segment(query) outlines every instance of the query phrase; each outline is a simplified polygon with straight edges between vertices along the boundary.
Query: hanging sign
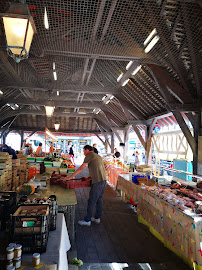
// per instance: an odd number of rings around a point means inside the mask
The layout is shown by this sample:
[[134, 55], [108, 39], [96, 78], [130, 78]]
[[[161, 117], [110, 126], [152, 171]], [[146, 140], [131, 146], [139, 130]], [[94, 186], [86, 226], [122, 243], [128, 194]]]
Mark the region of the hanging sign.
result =
[[154, 127], [154, 133], [158, 133], [160, 131], [161, 127], [160, 125], [156, 124]]

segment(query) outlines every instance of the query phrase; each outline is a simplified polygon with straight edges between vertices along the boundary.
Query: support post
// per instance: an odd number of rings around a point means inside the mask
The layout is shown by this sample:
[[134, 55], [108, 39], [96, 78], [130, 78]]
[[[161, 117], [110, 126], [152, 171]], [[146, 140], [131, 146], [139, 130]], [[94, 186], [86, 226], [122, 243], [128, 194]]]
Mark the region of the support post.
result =
[[193, 174], [197, 175], [198, 173], [198, 159], [199, 143], [200, 130], [201, 124], [201, 113], [202, 112], [198, 111], [195, 116], [194, 127], [194, 133], [195, 147], [195, 151], [193, 151]]
[[24, 131], [22, 129], [20, 133], [21, 139], [21, 147], [22, 149], [24, 138]]
[[111, 137], [111, 152], [113, 155], [114, 151], [114, 134], [112, 132]]
[[127, 161], [128, 156], [127, 158], [128, 146], [128, 140], [129, 136], [130, 126], [128, 126], [125, 128], [124, 135], [124, 145], [125, 143], [124, 152], [124, 161]]

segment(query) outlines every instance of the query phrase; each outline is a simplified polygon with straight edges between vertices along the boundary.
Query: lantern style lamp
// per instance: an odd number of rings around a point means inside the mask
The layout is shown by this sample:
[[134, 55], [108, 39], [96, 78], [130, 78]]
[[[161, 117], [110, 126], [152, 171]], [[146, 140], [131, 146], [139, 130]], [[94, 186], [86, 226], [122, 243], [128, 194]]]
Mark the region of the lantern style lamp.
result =
[[47, 117], [52, 117], [52, 116], [54, 112], [55, 107], [53, 102], [50, 100], [50, 102], [49, 100], [45, 106], [46, 113]]
[[1, 14], [3, 21], [5, 31], [7, 50], [8, 54], [13, 58], [19, 63], [21, 59], [22, 60], [28, 58], [31, 44], [34, 33], [36, 33], [36, 30], [33, 18], [31, 16], [27, 5], [23, 3], [10, 3], [10, 7], [6, 13]]
[[60, 126], [60, 125], [59, 121], [56, 121], [54, 125], [55, 126], [55, 130], [58, 131]]

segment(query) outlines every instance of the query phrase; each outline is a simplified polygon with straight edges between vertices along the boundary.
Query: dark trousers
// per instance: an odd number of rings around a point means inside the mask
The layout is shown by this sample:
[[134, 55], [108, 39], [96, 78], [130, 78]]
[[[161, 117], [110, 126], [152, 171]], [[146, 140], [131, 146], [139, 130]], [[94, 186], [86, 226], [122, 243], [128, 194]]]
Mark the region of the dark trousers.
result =
[[97, 219], [101, 217], [102, 213], [102, 199], [104, 192], [106, 184], [106, 180], [100, 182], [92, 184], [90, 192], [88, 201], [87, 214], [84, 220], [88, 222], [89, 221], [91, 221], [91, 218], [93, 214], [93, 210], [96, 205], [96, 209], [95, 218]]

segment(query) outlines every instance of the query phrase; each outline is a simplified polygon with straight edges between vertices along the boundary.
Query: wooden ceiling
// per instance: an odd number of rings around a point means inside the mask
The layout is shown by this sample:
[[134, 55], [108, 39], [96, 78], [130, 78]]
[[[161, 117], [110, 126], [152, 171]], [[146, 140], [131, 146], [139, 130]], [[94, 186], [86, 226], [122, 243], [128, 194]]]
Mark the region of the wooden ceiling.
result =
[[[1, 131], [9, 130], [42, 130], [46, 127], [53, 130], [55, 121], [59, 119], [61, 131], [73, 133], [82, 132], [111, 132], [114, 127], [123, 127], [133, 124], [140, 129], [154, 118], [160, 126], [177, 123], [181, 118], [186, 120], [190, 113], [201, 111], [202, 89], [202, 40], [201, 1], [187, 0], [182, 1], [168, 0], [80, 0], [70, 0], [66, 1], [58, 0], [27, 0], [26, 2], [33, 17], [37, 31], [32, 42], [29, 58], [18, 63], [7, 55], [3, 24], [0, 22], [0, 86], [2, 93], [0, 103], [0, 119]], [[159, 40], [149, 52], [145, 53], [145, 41], [154, 28]], [[45, 115], [44, 105], [49, 98], [53, 99], [55, 106], [54, 116], [49, 120]], [[7, 0], [0, 0], [0, 13], [4, 12], [8, 4]], [[46, 7], [49, 24], [48, 31], [44, 26], [44, 15]], [[57, 81], [53, 77], [53, 62], [57, 73]], [[132, 66], [126, 71], [128, 61], [133, 61]], [[135, 75], [131, 74], [141, 64], [141, 68]], [[118, 83], [117, 78], [122, 72], [123, 76]], [[121, 86], [126, 79], [130, 80], [125, 86]]]

